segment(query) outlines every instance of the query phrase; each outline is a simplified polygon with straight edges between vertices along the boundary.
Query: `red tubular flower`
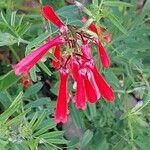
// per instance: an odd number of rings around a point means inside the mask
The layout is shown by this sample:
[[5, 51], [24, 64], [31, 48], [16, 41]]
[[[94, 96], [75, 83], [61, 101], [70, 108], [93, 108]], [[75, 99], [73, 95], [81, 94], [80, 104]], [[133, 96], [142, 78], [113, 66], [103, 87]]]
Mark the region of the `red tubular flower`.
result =
[[87, 74], [85, 74], [84, 76], [83, 74], [84, 83], [85, 87], [84, 85], [85, 88], [87, 99], [89, 102], [94, 103], [98, 100], [98, 98], [96, 92], [96, 91], [89, 80]]
[[61, 123], [59, 122], [65, 123], [67, 121], [68, 107], [67, 100], [68, 102], [68, 91], [67, 87], [68, 73], [69, 73], [67, 69], [60, 69], [59, 73], [60, 75], [60, 82], [58, 95], [56, 107], [54, 120], [55, 120], [56, 123]]
[[107, 82], [103, 79], [102, 75], [99, 73], [97, 69], [94, 61], [92, 60], [88, 62], [87, 62], [86, 66], [93, 72], [93, 75], [99, 90], [101, 95], [102, 95], [103, 98], [111, 102], [113, 102], [115, 98], [114, 92]]
[[54, 53], [54, 55], [57, 60], [52, 60], [52, 65], [55, 69], [59, 69], [60, 67], [61, 56], [60, 55], [60, 46], [58, 44], [55, 48]]
[[111, 102], [113, 102], [115, 98], [114, 92], [110, 86], [108, 84], [103, 78], [102, 76], [98, 71], [95, 65], [95, 63], [91, 68], [92, 71], [96, 82], [100, 92], [103, 98]]
[[91, 46], [88, 42], [87, 44], [81, 46], [81, 50], [83, 54], [83, 56], [87, 58], [87, 59], [91, 59], [92, 58], [91, 51]]
[[45, 44], [44, 44], [37, 49], [33, 51], [28, 55], [21, 60], [18, 64], [13, 65], [13, 69], [14, 69], [16, 75], [19, 75], [24, 74], [24, 76], [26, 76], [31, 68], [42, 58], [51, 47], [62, 44], [64, 42], [62, 37], [60, 36], [58, 36], [56, 37], [50, 41]]
[[61, 32], [66, 32], [68, 30], [64, 23], [62, 21], [58, 16], [50, 5], [46, 5], [42, 7], [42, 13], [45, 18], [49, 20], [60, 29]]
[[84, 81], [82, 75], [82, 71], [84, 70], [81, 69], [77, 72], [79, 73], [77, 79], [76, 83], [77, 81], [77, 86], [75, 95], [74, 99], [75, 97], [75, 103], [77, 108], [80, 109], [84, 109], [82, 110], [86, 109], [86, 95], [84, 85]]
[[97, 99], [100, 99], [101, 95], [99, 91], [99, 89], [96, 82], [92, 71], [90, 71], [90, 74], [91, 78], [90, 76], [91, 83], [95, 90], [97, 97]]
[[108, 68], [110, 65], [110, 59], [105, 49], [99, 40], [97, 44], [98, 44], [98, 49], [101, 62], [103, 66], [103, 67]]

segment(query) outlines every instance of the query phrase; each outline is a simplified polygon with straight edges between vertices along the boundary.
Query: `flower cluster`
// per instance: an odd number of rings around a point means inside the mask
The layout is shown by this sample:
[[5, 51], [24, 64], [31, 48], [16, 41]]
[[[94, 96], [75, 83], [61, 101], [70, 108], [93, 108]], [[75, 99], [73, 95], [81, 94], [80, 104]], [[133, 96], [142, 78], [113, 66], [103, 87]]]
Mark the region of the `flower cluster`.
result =
[[[68, 85], [68, 78], [70, 74], [74, 82], [74, 88], [76, 89], [75, 94], [73, 98], [73, 101], [78, 109], [86, 109], [86, 102], [95, 103], [101, 96], [108, 101], [113, 102], [115, 98], [114, 93], [112, 89], [104, 79], [97, 69], [96, 64], [92, 56], [91, 47], [92, 49], [92, 44], [97, 46], [98, 52], [100, 57], [101, 63], [104, 68], [108, 68], [110, 65], [110, 60], [108, 55], [101, 41], [109, 42], [111, 39], [111, 34], [108, 33], [105, 28], [99, 27], [92, 23], [88, 27], [88, 29], [95, 33], [98, 36], [91, 36], [86, 33], [82, 30], [77, 28], [77, 27], [66, 25], [63, 22], [54, 11], [52, 7], [48, 5], [42, 7], [42, 13], [46, 20], [50, 20], [55, 26], [59, 28], [59, 34], [53, 39], [49, 40], [44, 44], [37, 49], [33, 51], [19, 62], [18, 64], [13, 65], [16, 75], [24, 74], [26, 76], [31, 68], [49, 51], [51, 47], [55, 47], [54, 52], [55, 60], [52, 60], [52, 66], [59, 70], [60, 82], [58, 91], [58, 95], [55, 112], [55, 119], [54, 117], [56, 123], [61, 123], [59, 122], [66, 123], [69, 111], [68, 109], [68, 105], [71, 95], [67, 85]], [[87, 23], [87, 18], [82, 16], [81, 20], [83, 23]]]

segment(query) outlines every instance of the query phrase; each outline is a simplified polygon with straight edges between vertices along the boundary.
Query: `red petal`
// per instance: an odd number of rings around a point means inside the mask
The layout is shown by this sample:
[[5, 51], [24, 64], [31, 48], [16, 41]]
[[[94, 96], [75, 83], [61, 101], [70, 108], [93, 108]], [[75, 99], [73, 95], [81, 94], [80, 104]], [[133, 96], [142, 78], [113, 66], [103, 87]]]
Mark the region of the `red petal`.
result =
[[96, 91], [90, 82], [86, 74], [85, 76], [83, 76], [85, 88], [87, 99], [89, 102], [94, 103], [98, 100], [97, 96]]
[[87, 59], [91, 59], [92, 58], [91, 51], [91, 45], [87, 43], [87, 44], [81, 46], [81, 50], [83, 54], [83, 56], [87, 58]]
[[110, 65], [110, 59], [105, 49], [100, 42], [99, 40], [98, 43], [98, 48], [101, 62], [103, 66], [103, 67], [108, 68]]
[[92, 31], [98, 35], [98, 31], [96, 25], [92, 23], [91, 23], [88, 28]]
[[101, 94], [103, 98], [109, 101], [113, 102], [115, 98], [114, 91], [112, 89], [105, 80], [104, 80], [102, 76], [98, 71], [95, 65], [93, 68], [91, 68], [93, 72], [94, 77], [99, 89]]
[[96, 91], [97, 99], [100, 99], [101, 95], [96, 82], [92, 71], [90, 69], [90, 74], [91, 78], [90, 76], [91, 83], [95, 90]]
[[71, 71], [73, 79], [76, 80], [77, 80], [79, 72], [78, 74], [79, 66], [79, 64], [77, 60], [75, 60], [77, 59], [73, 57], [70, 62], [71, 62], [71, 66], [69, 67], [71, 67]]
[[52, 65], [54, 68], [59, 69], [60, 67], [60, 62], [61, 58], [60, 53], [60, 47], [61, 46], [57, 45], [54, 51], [54, 55], [57, 60], [52, 60]]
[[80, 70], [79, 73], [77, 80], [77, 85], [75, 97], [75, 103], [77, 108], [80, 109], [84, 109], [82, 110], [86, 109], [86, 96], [84, 86], [84, 81], [82, 77]]
[[55, 12], [53, 8], [49, 5], [45, 5], [44, 7], [43, 5], [42, 12], [43, 16], [47, 19], [49, 20], [60, 29], [63, 31], [63, 30], [67, 30], [66, 26], [65, 25]]
[[64, 69], [61, 69], [60, 72], [60, 80], [59, 91], [57, 101], [55, 113], [55, 118], [54, 118], [56, 123], [61, 123], [59, 122], [65, 123], [67, 120], [68, 105], [67, 102], [68, 98], [67, 87], [68, 71], [69, 70]]

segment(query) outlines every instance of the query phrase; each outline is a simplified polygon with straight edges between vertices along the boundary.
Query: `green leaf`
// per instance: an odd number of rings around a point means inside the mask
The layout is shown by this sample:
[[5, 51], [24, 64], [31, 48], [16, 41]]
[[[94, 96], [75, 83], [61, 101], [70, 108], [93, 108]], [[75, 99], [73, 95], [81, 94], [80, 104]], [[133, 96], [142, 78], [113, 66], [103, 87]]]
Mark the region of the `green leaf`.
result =
[[94, 119], [94, 116], [95, 118], [97, 114], [96, 113], [96, 105], [94, 104], [88, 104], [88, 106], [90, 114], [90, 118], [93, 119]]
[[93, 147], [94, 150], [100, 150], [98, 149], [99, 147], [103, 150], [108, 150], [109, 144], [107, 142], [105, 137], [102, 132], [98, 130], [94, 135], [94, 138], [92, 139]]
[[54, 53], [50, 53], [53, 51], [48, 51], [47, 55], [46, 53], [46, 57], [47, 57], [51, 59], [57, 60], [57, 58], [52, 54]]
[[16, 76], [13, 70], [4, 75], [0, 77], [0, 90], [6, 90], [7, 89], [17, 82], [20, 78], [21, 77]]
[[43, 71], [50, 76], [51, 76], [52, 73], [49, 69], [44, 63], [45, 62], [39, 61], [38, 64]]
[[[27, 146], [23, 144], [19, 144], [15, 145], [20, 149], [18, 150], [29, 150]], [[15, 150], [16, 150], [16, 149], [15, 148]]]
[[15, 26], [16, 18], [16, 11], [15, 11], [13, 12], [12, 12], [11, 16], [11, 20], [10, 24], [11, 26]]
[[82, 120], [80, 116], [79, 111], [75, 108], [74, 104], [71, 104], [71, 116], [75, 123], [78, 128], [82, 128], [83, 127], [82, 122]]
[[99, 2], [99, 0], [92, 0], [93, 5], [98, 6]]
[[67, 150], [74, 150], [75, 146], [77, 146], [79, 142], [80, 139], [77, 137], [73, 137], [70, 141], [67, 147]]
[[54, 8], [57, 9], [63, 7], [65, 5], [65, 1], [63, 0], [42, 0], [42, 4], [45, 5], [49, 4], [50, 5]]
[[63, 17], [68, 18], [78, 18], [79, 13], [78, 12], [78, 7], [77, 7], [74, 5], [69, 5], [71, 6], [66, 6], [58, 10], [57, 9], [57, 14]]
[[16, 32], [12, 26], [10, 26], [8, 22], [4, 16], [1, 10], [1, 17], [6, 26], [10, 29], [13, 34], [18, 38], [19, 36]]
[[27, 23], [25, 23], [19, 26], [18, 31], [17, 29], [17, 33], [21, 36], [25, 34], [30, 28], [30, 25], [27, 21]]
[[114, 74], [113, 71], [111, 69], [107, 70], [109, 69], [105, 70], [104, 74], [105, 76], [106, 81], [109, 83], [110, 83], [111, 86], [115, 88], [120, 88], [120, 83], [116, 75], [115, 76], [115, 72]]
[[37, 69], [37, 66], [33, 66], [33, 67], [30, 71], [30, 73], [29, 71], [32, 81], [36, 82], [37, 81], [37, 77], [36, 73]]
[[52, 102], [50, 102], [50, 98], [46, 98], [45, 96], [45, 98], [43, 97], [41, 98], [40, 98], [34, 101], [32, 101], [23, 107], [26, 109], [29, 108], [36, 108], [40, 107], [44, 105], [48, 105]]
[[[134, 139], [135, 142], [138, 146], [140, 150], [148, 150], [148, 146], [150, 142], [150, 141], [149, 137], [148, 139], [147, 136], [143, 135], [141, 136], [139, 136], [135, 141]], [[148, 130], [148, 129], [147, 128], [147, 130]]]
[[38, 112], [35, 112], [35, 113], [29, 124], [29, 125], [31, 128], [34, 124], [38, 116]]
[[33, 134], [34, 136], [38, 136], [38, 137], [42, 134], [46, 132], [49, 132], [47, 131], [55, 127], [56, 126], [52, 120], [51, 122], [50, 122], [42, 128]]
[[6, 93], [8, 92], [3, 91], [5, 92], [0, 92], [0, 102], [4, 107], [6, 109], [11, 105], [12, 101], [11, 96], [10, 98], [9, 94]]
[[50, 90], [53, 94], [57, 95], [58, 93], [59, 82], [56, 82], [52, 88]]
[[39, 82], [31, 86], [25, 91], [24, 95], [25, 97], [29, 97], [29, 96], [37, 94], [39, 92], [43, 85], [41, 82]]
[[47, 139], [52, 139], [62, 137], [64, 133], [63, 131], [51, 131], [53, 132], [46, 133], [39, 136], [40, 138]]
[[115, 6], [120, 7], [120, 6], [123, 7], [121, 6], [126, 7], [131, 7], [133, 6], [129, 3], [118, 1], [103, 1], [103, 4], [106, 6], [113, 6], [117, 7]]
[[48, 125], [52, 125], [53, 127], [53, 124], [56, 128], [56, 124], [54, 122], [53, 118], [48, 118], [50, 119], [46, 119], [42, 122], [43, 123], [39, 125], [38, 129], [41, 129]]
[[30, 42], [26, 48], [26, 50], [25, 54], [27, 55], [31, 50], [32, 49], [38, 47], [39, 47], [40, 44], [47, 38], [48, 38], [49, 34], [49, 32], [47, 32], [43, 34], [38, 37], [31, 42]]
[[148, 0], [147, 0], [144, 5], [143, 10], [142, 8], [142, 12], [149, 14], [150, 14], [150, 1]]
[[81, 143], [81, 147], [84, 148], [91, 140], [93, 136], [93, 132], [89, 130], [88, 130], [84, 133]]
[[12, 45], [16, 43], [17, 43], [17, 41], [15, 37], [9, 33], [0, 33], [0, 47], [3, 46], [8, 45]]
[[31, 109], [29, 109], [25, 111], [20, 114], [7, 122], [8, 127], [9, 126], [13, 124], [15, 124], [15, 125], [22, 122], [24, 117], [30, 110]]
[[0, 122], [4, 122], [3, 123], [8, 119], [9, 119], [10, 116], [15, 112], [16, 112], [16, 110], [20, 107], [22, 96], [23, 98], [23, 92], [20, 92], [18, 95], [7, 110], [4, 111], [0, 116]]
[[136, 116], [135, 119], [138, 124], [144, 127], [148, 127], [148, 123], [141, 117], [140, 116]]
[[126, 30], [122, 25], [117, 17], [115, 17], [112, 13], [104, 12], [103, 12], [105, 17], [105, 14], [107, 18], [109, 18], [112, 23], [122, 32], [126, 35], [127, 35], [127, 31]]
[[32, 127], [31, 126], [33, 133], [35, 131], [42, 122], [45, 116], [45, 112], [43, 112], [39, 117], [35, 123], [34, 123]]
[[68, 144], [69, 141], [68, 141], [64, 139], [48, 139], [46, 140], [48, 143], [59, 144]]

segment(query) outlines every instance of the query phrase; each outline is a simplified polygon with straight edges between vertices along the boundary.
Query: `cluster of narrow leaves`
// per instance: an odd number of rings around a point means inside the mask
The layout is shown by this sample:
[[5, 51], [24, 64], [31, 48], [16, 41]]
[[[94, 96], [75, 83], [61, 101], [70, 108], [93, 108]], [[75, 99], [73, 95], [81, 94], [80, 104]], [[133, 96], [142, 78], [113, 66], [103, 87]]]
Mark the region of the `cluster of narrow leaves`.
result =
[[[24, 106], [24, 109], [20, 108], [22, 107], [22, 100], [26, 98], [31, 94], [34, 94], [29, 92], [28, 90], [27, 92], [23, 94], [22, 92], [19, 93], [17, 97], [13, 100], [9, 97], [10, 101], [13, 101], [10, 105], [0, 116], [0, 125], [1, 127], [0, 132], [1, 130], [0, 137], [0, 148], [6, 150], [4, 149], [9, 149], [11, 146], [11, 149], [27, 149], [25, 150], [32, 149], [44, 149], [48, 147], [50, 147], [53, 149], [59, 149], [58, 144], [66, 144], [69, 142], [63, 138], [63, 131], [59, 131], [56, 129], [56, 125], [53, 123], [52, 119], [48, 117], [46, 110], [41, 112], [39, 111], [33, 112], [33, 108], [41, 107], [45, 105], [46, 104], [48, 104], [49, 100], [48, 98], [42, 98], [43, 102], [42, 104], [40, 101], [40, 99], [36, 100], [33, 102]], [[2, 98], [7, 98], [8, 94], [4, 94], [0, 93]], [[41, 87], [41, 85], [37, 85], [37, 87]], [[1, 99], [1, 101], [3, 100], [5, 99]], [[51, 132], [47, 131], [51, 130]], [[7, 107], [7, 105], [4, 106]]]

